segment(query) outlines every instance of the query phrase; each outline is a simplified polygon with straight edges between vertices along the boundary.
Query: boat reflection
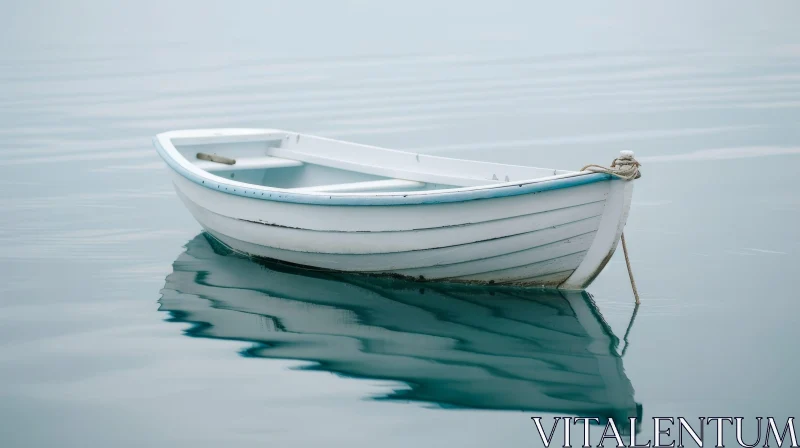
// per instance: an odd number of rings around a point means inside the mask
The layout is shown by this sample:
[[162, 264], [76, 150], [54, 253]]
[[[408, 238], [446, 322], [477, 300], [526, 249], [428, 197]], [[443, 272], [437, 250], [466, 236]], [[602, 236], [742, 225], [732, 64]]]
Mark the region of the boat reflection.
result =
[[641, 416], [641, 406], [634, 401], [634, 392], [617, 352], [618, 342], [587, 293], [503, 287], [422, 283], [405, 280], [316, 271], [261, 261], [257, 263], [233, 253], [203, 233], [191, 240], [173, 265], [173, 273], [167, 276], [159, 309], [171, 313], [172, 321], [194, 323], [186, 333], [195, 337], [249, 341], [255, 344], [244, 352], [246, 356], [314, 361], [310, 369], [334, 372], [345, 376], [400, 381], [408, 386], [378, 399], [426, 402], [446, 407], [477, 409], [517, 410], [620, 419]]

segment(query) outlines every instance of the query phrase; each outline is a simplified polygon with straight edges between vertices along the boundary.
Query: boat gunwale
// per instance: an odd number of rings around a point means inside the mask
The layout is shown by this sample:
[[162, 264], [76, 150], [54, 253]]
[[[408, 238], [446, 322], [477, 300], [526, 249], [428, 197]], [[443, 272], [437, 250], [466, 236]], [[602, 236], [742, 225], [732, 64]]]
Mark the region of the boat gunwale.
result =
[[[613, 180], [610, 174], [584, 172], [575, 172], [519, 181], [433, 190], [396, 192], [348, 193], [297, 192], [291, 190], [233, 181], [213, 174], [196, 167], [177, 150], [171, 140], [183, 131], [172, 131], [156, 135], [153, 139], [157, 152], [172, 170], [196, 184], [212, 191], [253, 199], [310, 205], [379, 206], [455, 203], [483, 199], [489, 199], [531, 194]], [[258, 131], [267, 132], [286, 132], [268, 129]]]

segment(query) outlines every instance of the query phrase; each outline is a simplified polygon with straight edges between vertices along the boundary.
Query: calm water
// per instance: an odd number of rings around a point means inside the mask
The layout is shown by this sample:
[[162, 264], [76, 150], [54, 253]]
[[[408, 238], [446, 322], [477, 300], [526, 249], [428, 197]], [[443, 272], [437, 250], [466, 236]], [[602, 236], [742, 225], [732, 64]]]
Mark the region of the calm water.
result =
[[[138, 2], [122, 8], [105, 2], [9, 2], [0, 21], [0, 346], [0, 447], [246, 446], [539, 446], [531, 415], [676, 416], [789, 416], [797, 413], [798, 295], [793, 284], [800, 270], [800, 38], [798, 2], [734, 7], [727, 3], [620, 4], [576, 10], [537, 5], [405, 2], [380, 6], [365, 2], [239, 2], [235, 8], [199, 2]], [[209, 243], [173, 192], [165, 168], [150, 144], [151, 135], [165, 130], [214, 126], [282, 128], [389, 147], [484, 160], [568, 169], [611, 161], [620, 149], [633, 149], [644, 165], [626, 230], [642, 304], [630, 329], [633, 301], [621, 253], [616, 256], [586, 294], [418, 285], [297, 271], [251, 263]]]

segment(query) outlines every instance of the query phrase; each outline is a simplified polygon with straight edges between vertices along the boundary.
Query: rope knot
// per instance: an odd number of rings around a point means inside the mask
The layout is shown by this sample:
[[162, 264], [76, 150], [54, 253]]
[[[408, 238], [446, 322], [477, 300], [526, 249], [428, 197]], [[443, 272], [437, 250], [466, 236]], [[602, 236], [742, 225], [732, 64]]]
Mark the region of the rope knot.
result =
[[604, 167], [599, 165], [591, 164], [585, 166], [579, 171], [589, 171], [597, 173], [605, 173], [628, 181], [640, 178], [641, 174], [638, 168], [642, 165], [634, 158], [634, 153], [631, 151], [621, 151], [620, 156], [614, 159], [610, 167]]

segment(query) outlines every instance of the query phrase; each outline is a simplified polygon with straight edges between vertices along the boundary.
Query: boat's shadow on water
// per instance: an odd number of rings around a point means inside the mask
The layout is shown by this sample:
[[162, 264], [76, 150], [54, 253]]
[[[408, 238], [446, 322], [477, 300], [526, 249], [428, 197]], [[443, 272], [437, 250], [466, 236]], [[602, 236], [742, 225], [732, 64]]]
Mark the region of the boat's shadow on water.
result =
[[634, 389], [626, 376], [617, 350], [619, 343], [587, 293], [488, 286], [445, 285], [326, 272], [316, 272], [277, 264], [257, 263], [234, 254], [201, 234], [191, 240], [173, 265], [173, 273], [167, 276], [159, 309], [171, 313], [171, 321], [193, 323], [187, 334], [196, 337], [250, 341], [255, 344], [243, 352], [246, 356], [314, 361], [308, 369], [328, 371], [352, 377], [394, 380], [408, 385], [377, 399], [426, 402], [453, 408], [512, 410], [622, 419], [641, 416], [641, 407], [634, 399]]

